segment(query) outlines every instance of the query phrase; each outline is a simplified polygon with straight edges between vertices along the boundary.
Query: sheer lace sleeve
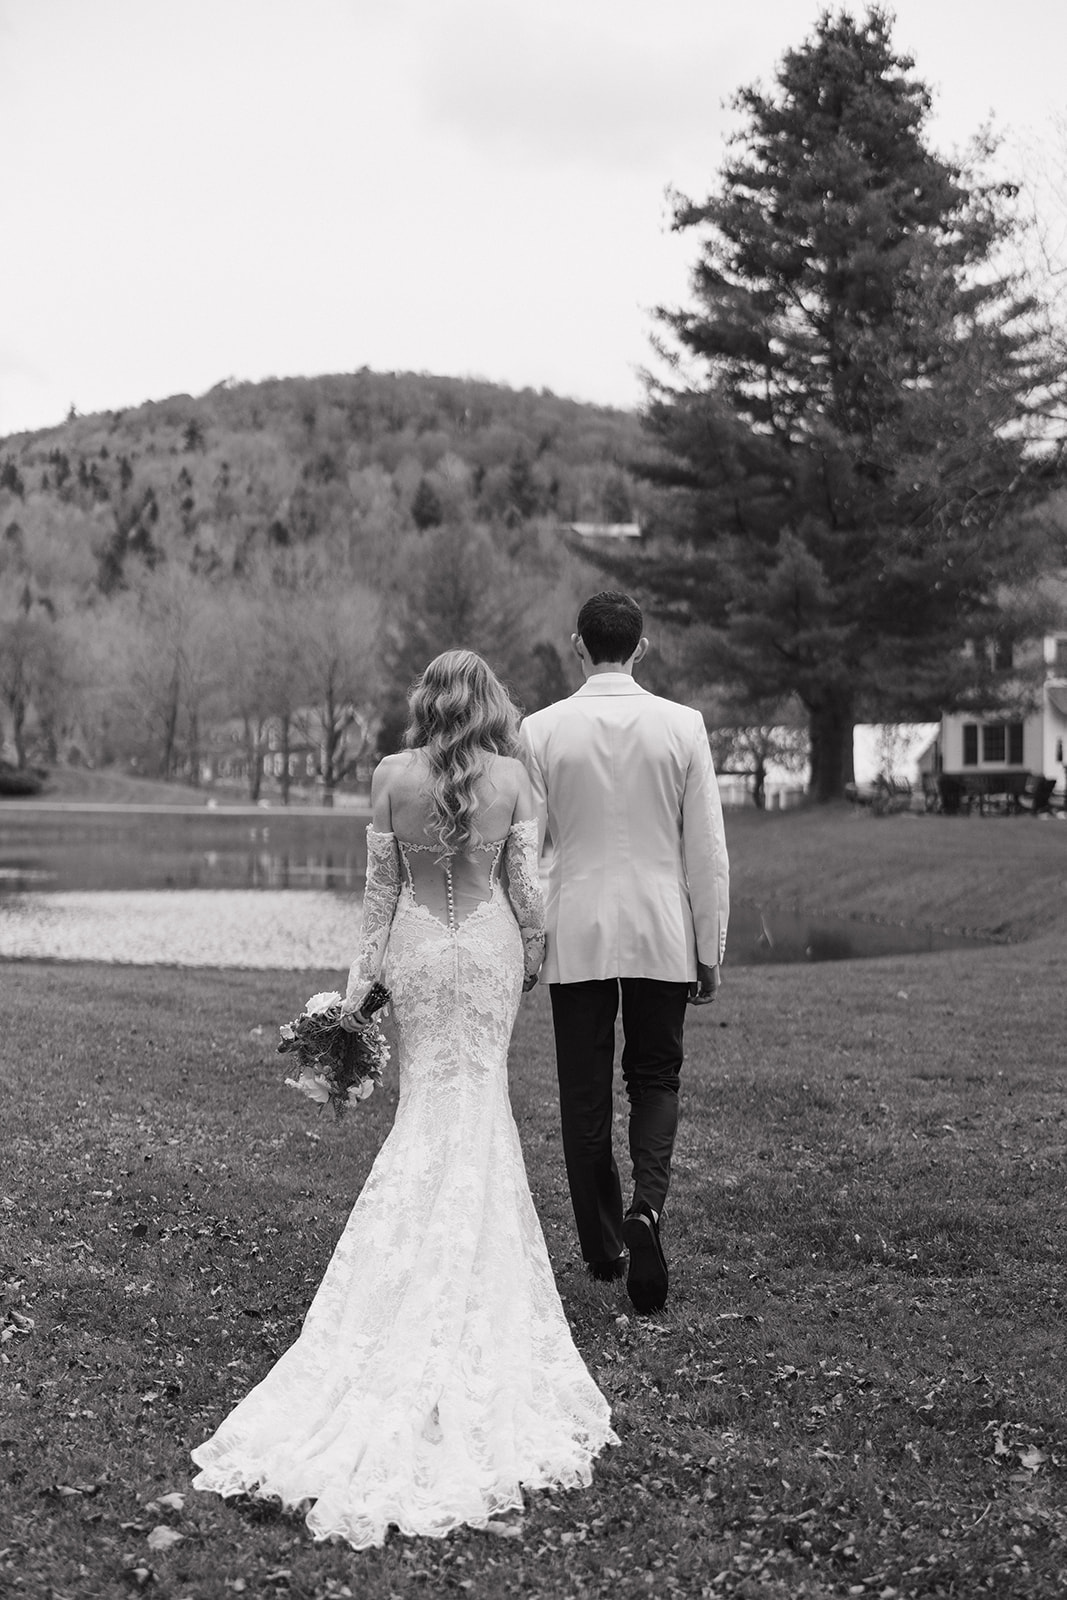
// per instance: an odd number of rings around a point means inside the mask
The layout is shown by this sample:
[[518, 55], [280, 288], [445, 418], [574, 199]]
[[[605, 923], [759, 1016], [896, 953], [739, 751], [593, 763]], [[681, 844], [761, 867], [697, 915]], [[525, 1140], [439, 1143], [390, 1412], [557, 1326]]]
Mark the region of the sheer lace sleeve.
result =
[[526, 978], [536, 977], [542, 963], [545, 951], [545, 913], [539, 873], [538, 854], [538, 826], [535, 819], [513, 824], [506, 838], [504, 857], [508, 897], [522, 934]]
[[399, 851], [395, 836], [392, 832], [383, 833], [367, 827], [367, 875], [364, 896], [360, 947], [349, 973], [345, 1000], [362, 1001], [369, 987], [380, 977], [392, 922], [401, 886], [401, 875]]

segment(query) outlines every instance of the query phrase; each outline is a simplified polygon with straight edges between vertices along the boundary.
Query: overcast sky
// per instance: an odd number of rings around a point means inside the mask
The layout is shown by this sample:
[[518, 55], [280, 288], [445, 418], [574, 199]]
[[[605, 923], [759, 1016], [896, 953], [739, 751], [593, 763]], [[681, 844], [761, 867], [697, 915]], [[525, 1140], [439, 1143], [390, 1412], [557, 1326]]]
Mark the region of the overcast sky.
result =
[[[362, 367], [471, 375], [621, 405], [639, 404], [654, 304], [683, 302], [695, 240], [667, 233], [666, 188], [703, 196], [713, 185], [732, 120], [727, 101], [741, 84], [771, 81], [780, 54], [808, 34], [821, 0], [291, 0], [0, 0], [0, 435], [60, 422], [73, 402], [81, 413], [205, 390], [223, 379], [347, 371]], [[895, 37], [936, 93], [932, 138], [944, 150], [962, 147], [990, 115], [1010, 138], [1051, 143], [1054, 117], [1067, 115], [1067, 0], [897, 0]]]

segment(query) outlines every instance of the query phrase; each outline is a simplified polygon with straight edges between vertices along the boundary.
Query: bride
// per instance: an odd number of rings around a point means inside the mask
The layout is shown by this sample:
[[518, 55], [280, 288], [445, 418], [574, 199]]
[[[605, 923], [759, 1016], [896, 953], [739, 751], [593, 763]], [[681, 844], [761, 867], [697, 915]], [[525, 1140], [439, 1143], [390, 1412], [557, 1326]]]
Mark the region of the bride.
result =
[[204, 1444], [194, 1450], [196, 1489], [278, 1498], [287, 1509], [313, 1502], [305, 1520], [316, 1539], [342, 1538], [358, 1549], [383, 1543], [390, 1526], [408, 1535], [442, 1536], [463, 1523], [476, 1527], [522, 1505], [522, 1490], [589, 1484], [594, 1456], [612, 1441], [609, 1410], [572, 1341], [531, 1197], [507, 1090], [507, 1049], [522, 990], [534, 985], [545, 947], [535, 824], [525, 771], [514, 755], [518, 713], [485, 662], [470, 651], [448, 651], [431, 662], [412, 692], [405, 752], [383, 760], [374, 774], [362, 935], [343, 1010], [359, 1026], [359, 1004], [385, 968], [399, 1040], [400, 1092], [396, 1119], [349, 1218], [295, 1343]]

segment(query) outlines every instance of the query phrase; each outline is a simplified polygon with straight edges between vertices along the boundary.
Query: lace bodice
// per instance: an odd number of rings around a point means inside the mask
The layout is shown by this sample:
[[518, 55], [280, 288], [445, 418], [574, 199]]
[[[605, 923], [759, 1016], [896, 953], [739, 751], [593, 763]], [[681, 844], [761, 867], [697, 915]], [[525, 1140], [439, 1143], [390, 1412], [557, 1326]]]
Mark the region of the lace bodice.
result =
[[394, 915], [402, 891], [454, 934], [483, 905], [490, 903], [502, 888], [522, 933], [525, 977], [535, 977], [544, 957], [544, 908], [537, 863], [537, 827], [534, 821], [513, 823], [507, 834], [495, 840], [476, 843], [459, 852], [425, 842], [400, 839], [395, 833], [367, 828], [368, 864], [360, 948], [350, 971], [346, 998], [358, 1001], [367, 988], [381, 976]]

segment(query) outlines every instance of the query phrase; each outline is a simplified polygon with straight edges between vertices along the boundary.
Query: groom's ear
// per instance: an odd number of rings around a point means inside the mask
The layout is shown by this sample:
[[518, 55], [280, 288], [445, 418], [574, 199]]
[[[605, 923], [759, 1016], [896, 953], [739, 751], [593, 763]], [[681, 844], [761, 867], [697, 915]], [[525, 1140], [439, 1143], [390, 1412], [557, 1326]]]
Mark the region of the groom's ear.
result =
[[649, 647], [649, 641], [647, 637], [642, 637], [632, 658], [634, 665], [643, 658]]
[[580, 660], [586, 659], [586, 648], [580, 634], [574, 631], [571, 636], [571, 641], [572, 647]]

